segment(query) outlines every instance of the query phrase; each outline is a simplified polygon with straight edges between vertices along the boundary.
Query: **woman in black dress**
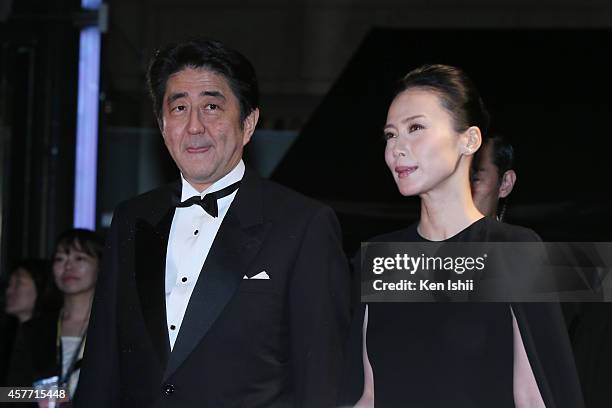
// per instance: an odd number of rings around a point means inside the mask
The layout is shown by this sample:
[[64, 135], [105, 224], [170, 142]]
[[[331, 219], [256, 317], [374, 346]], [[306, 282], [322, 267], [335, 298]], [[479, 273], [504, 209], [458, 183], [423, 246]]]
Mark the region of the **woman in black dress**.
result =
[[[573, 360], [560, 312], [557, 304], [456, 303], [373, 303], [365, 307], [357, 317], [362, 324], [363, 389], [357, 407], [540, 407], [583, 407]], [[488, 115], [474, 86], [461, 70], [450, 66], [435, 65], [418, 68], [405, 76], [389, 108], [384, 133], [386, 141], [385, 159], [401, 194], [405, 196], [418, 195], [421, 199], [420, 221], [406, 229], [374, 238], [375, 242], [430, 241], [450, 241], [501, 242], [539, 241], [539, 237], [531, 230], [501, 223], [480, 213], [473, 203], [470, 188], [470, 170], [472, 159], [487, 133]]]

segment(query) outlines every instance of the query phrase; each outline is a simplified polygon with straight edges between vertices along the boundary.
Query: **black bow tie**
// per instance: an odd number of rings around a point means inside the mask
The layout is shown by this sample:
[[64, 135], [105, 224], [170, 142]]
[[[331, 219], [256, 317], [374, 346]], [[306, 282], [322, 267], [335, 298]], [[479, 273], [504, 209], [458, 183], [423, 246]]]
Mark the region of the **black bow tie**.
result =
[[218, 209], [217, 200], [231, 194], [238, 189], [241, 182], [240, 180], [220, 190], [214, 192], [208, 193], [202, 198], [199, 196], [193, 196], [177, 205], [178, 208], [182, 208], [189, 207], [193, 205], [198, 205], [202, 207], [207, 213], [214, 217], [218, 217]]

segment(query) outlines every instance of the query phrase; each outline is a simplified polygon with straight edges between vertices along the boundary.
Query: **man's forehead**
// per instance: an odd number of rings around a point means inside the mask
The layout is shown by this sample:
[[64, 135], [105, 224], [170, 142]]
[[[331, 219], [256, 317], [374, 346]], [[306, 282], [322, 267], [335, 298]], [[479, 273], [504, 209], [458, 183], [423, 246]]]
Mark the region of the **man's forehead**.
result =
[[200, 68], [186, 67], [169, 76], [166, 85], [165, 94], [180, 92], [189, 94], [190, 91], [193, 92], [195, 87], [198, 94], [205, 91], [215, 91], [222, 94], [232, 94], [231, 88], [225, 76], [214, 71], [204, 67]]

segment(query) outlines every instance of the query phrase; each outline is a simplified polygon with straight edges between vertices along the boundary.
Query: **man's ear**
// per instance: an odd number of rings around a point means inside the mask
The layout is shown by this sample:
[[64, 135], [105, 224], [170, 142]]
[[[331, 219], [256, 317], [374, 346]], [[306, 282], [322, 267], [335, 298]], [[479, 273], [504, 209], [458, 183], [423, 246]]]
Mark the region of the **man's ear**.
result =
[[475, 153], [481, 146], [482, 142], [482, 135], [480, 129], [476, 126], [471, 126], [464, 132], [465, 138], [464, 136], [465, 141], [463, 154], [467, 155], [471, 155]]
[[506, 198], [510, 194], [513, 189], [514, 185], [516, 181], [516, 174], [514, 170], [507, 170], [504, 174], [502, 178], [501, 185], [500, 185], [498, 197], [501, 198]]
[[256, 128], [259, 116], [259, 109], [255, 108], [243, 121], [243, 146], [247, 144], [250, 140]]

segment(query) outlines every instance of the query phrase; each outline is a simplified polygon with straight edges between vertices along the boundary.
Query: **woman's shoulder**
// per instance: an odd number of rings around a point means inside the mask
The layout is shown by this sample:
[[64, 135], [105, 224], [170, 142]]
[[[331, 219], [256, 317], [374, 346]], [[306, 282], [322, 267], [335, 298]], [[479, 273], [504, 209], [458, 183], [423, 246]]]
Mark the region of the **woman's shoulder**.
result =
[[536, 232], [526, 227], [515, 225], [505, 223], [491, 217], [486, 217], [485, 227], [486, 229], [486, 241], [493, 242], [541, 242], [542, 240]]

